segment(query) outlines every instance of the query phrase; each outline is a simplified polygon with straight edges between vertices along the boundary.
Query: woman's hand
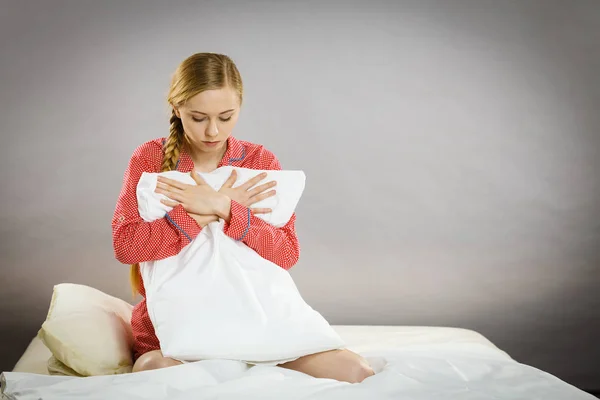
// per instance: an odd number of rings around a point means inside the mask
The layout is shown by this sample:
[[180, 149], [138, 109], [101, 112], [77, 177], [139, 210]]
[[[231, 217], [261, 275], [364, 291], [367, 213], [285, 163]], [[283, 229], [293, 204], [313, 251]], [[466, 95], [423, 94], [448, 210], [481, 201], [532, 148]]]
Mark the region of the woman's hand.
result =
[[196, 221], [201, 228], [203, 228], [213, 222], [219, 221], [219, 217], [216, 215], [200, 215], [188, 213], [188, 215]]
[[200, 216], [217, 216], [225, 219], [230, 213], [230, 199], [225, 195], [216, 191], [204, 181], [200, 175], [193, 170], [190, 174], [196, 183], [196, 185], [190, 185], [160, 176], [157, 179], [157, 186], [155, 192], [164, 195], [169, 199], [162, 199], [161, 203], [171, 207], [181, 204], [190, 215], [194, 214]]
[[[235, 170], [233, 170], [230, 176], [220, 189], [219, 193], [223, 194], [232, 200], [249, 208], [250, 206], [276, 194], [276, 190], [266, 191], [277, 184], [273, 181], [263, 184], [252, 189], [251, 188], [267, 177], [267, 173], [262, 173], [243, 184], [235, 188], [233, 188], [237, 178], [237, 174]], [[264, 214], [269, 213], [273, 210], [266, 208], [251, 208], [251, 211], [255, 214]]]

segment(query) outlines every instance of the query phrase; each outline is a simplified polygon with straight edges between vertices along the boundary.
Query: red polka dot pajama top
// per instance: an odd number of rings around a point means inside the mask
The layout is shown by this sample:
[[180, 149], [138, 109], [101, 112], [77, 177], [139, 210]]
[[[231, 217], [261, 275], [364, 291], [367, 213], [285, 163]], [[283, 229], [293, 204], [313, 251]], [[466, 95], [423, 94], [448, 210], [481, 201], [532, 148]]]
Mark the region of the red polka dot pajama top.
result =
[[[136, 192], [138, 182], [143, 172], [159, 173], [164, 155], [162, 145], [165, 139], [160, 138], [142, 144], [134, 151], [124, 176], [123, 184], [112, 220], [113, 243], [116, 259], [123, 264], [132, 264], [163, 259], [176, 255], [200, 233], [202, 228], [187, 213], [180, 204], [162, 218], [152, 222], [146, 222], [139, 216]], [[231, 207], [231, 221], [224, 226], [224, 233], [233, 239], [242, 241], [264, 258], [287, 270], [297, 263], [300, 250], [295, 228], [295, 213], [285, 227], [277, 228], [250, 213], [250, 209], [232, 200]], [[281, 166], [275, 155], [262, 146], [229, 137], [227, 150], [218, 166], [232, 166], [262, 170], [280, 170]], [[133, 309], [131, 322], [134, 341], [134, 359], [149, 351], [161, 349], [148, 313], [145, 298], [143, 284], [140, 291], [143, 298]], [[189, 173], [194, 167], [191, 157], [186, 151], [182, 149], [176, 169], [181, 172]]]

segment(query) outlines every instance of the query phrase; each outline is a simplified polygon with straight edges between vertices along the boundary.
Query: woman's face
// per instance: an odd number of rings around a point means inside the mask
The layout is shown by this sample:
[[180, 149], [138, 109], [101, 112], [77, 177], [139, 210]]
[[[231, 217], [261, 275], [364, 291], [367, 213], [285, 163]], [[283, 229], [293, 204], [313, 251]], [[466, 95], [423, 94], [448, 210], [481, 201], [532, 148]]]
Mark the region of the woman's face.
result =
[[223, 150], [238, 118], [240, 105], [238, 94], [232, 89], [228, 87], [226, 88], [204, 91], [191, 98], [183, 105], [175, 109], [176, 114], [182, 121], [184, 131], [191, 145], [198, 151], [209, 153], [217, 153]]

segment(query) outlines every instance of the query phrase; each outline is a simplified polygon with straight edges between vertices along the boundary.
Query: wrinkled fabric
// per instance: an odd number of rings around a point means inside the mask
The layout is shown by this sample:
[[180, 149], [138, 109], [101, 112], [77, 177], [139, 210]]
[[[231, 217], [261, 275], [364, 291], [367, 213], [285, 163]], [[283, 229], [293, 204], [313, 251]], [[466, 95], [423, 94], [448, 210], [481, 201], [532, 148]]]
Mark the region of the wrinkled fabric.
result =
[[164, 369], [130, 374], [83, 378], [47, 376], [33, 374], [7, 372], [2, 375], [2, 392], [11, 400], [67, 400], [71, 399], [86, 400], [156, 400], [161, 399], [178, 400], [233, 399], [258, 400], [280, 399], [293, 400], [307, 399], [322, 400], [398, 400], [402, 399], [411, 400], [592, 400], [596, 398], [547, 373], [512, 360], [502, 352], [484, 344], [470, 343], [443, 343], [434, 345], [418, 345], [362, 353], [376, 369], [377, 373], [357, 385], [326, 379], [317, 379], [301, 373], [275, 366], [250, 366], [241, 362], [221, 360], [201, 361]]

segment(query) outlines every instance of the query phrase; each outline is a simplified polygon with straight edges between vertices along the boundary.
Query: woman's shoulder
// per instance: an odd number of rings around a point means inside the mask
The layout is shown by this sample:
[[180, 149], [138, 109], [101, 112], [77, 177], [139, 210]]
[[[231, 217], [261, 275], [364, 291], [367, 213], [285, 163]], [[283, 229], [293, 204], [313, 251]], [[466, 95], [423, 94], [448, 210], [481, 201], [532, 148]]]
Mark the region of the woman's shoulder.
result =
[[134, 154], [147, 156], [158, 155], [162, 158], [163, 145], [165, 138], [154, 138], [156, 139], [149, 140], [137, 146], [135, 150], [134, 149]]
[[272, 166], [279, 163], [274, 153], [263, 145], [243, 140], [238, 140], [238, 143], [243, 147], [242, 154], [244, 158], [243, 163], [246, 164], [251, 164], [250, 168], [268, 169]]
[[163, 143], [166, 138], [157, 138], [145, 142], [137, 146], [133, 152], [131, 157], [131, 161], [146, 164], [144, 165], [155, 167], [153, 166], [158, 165], [162, 162], [163, 154]]

